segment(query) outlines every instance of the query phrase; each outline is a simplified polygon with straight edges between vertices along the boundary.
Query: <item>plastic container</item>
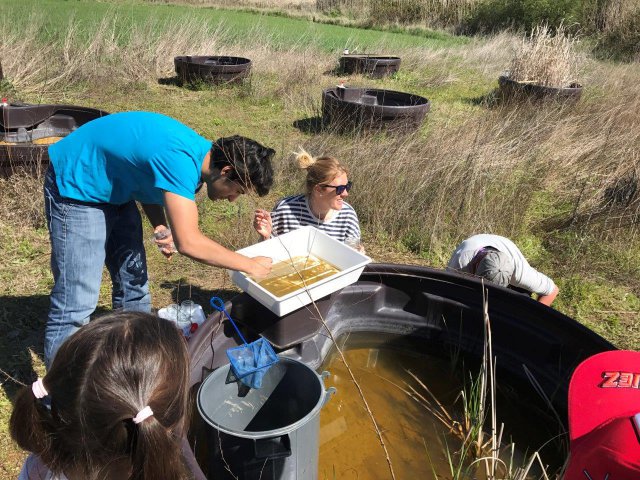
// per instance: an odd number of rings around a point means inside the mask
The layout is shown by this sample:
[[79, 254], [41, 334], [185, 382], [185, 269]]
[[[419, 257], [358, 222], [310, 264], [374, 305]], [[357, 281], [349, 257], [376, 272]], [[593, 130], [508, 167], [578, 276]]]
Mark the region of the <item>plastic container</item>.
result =
[[344, 242], [345, 244], [346, 245], [358, 251], [362, 248], [361, 239], [358, 237], [347, 237]]
[[[206, 316], [201, 306], [192, 302], [192, 307], [189, 307], [191, 314], [187, 318], [182, 311], [181, 305], [175, 304], [171, 304], [166, 307], [161, 308], [157, 311], [157, 315], [161, 318], [174, 322], [176, 325], [182, 332], [185, 338], [189, 338], [192, 333], [206, 320]], [[191, 301], [190, 300], [181, 302], [184, 304]]]
[[510, 78], [509, 73], [499, 76], [499, 91], [504, 100], [525, 100], [536, 101], [549, 100], [572, 103], [579, 101], [582, 95], [583, 86], [577, 83], [573, 83], [565, 87], [553, 87], [541, 85], [533, 83], [516, 81]]
[[202, 419], [211, 427], [205, 433], [209, 440], [205, 442], [209, 447], [208, 465], [202, 465], [208, 472], [208, 478], [232, 478], [245, 479], [314, 480], [318, 475], [319, 429], [319, 412], [336, 389], [325, 389], [323, 379], [327, 374], [319, 375], [303, 363], [289, 358], [283, 358], [269, 369], [263, 379], [263, 387], [259, 390], [252, 389], [247, 393], [240, 389], [236, 383], [226, 383], [230, 368], [223, 366], [212, 373], [202, 382], [197, 395], [197, 408]]
[[[155, 244], [155, 240], [162, 240], [168, 238], [172, 233], [170, 228], [166, 227], [166, 228], [160, 230], [154, 233], [152, 240]], [[170, 242], [170, 243], [164, 246], [164, 247], [156, 243], [157, 247], [161, 252], [162, 248], [167, 248], [172, 253], [177, 253], [177, 250], [175, 246], [174, 242]]]
[[251, 60], [243, 57], [223, 56], [176, 56], [174, 60], [175, 69], [179, 82], [183, 83], [187, 83], [200, 81], [212, 84], [239, 83], [249, 76], [252, 64]]
[[339, 60], [339, 65], [338, 69], [340, 73], [349, 74], [363, 74], [375, 78], [381, 78], [395, 73], [399, 70], [401, 63], [401, 58], [396, 56], [368, 55], [349, 54], [346, 50]]
[[357, 281], [365, 266], [372, 261], [369, 257], [340, 242], [311, 226], [307, 226], [237, 251], [249, 257], [264, 256], [272, 258], [274, 263], [287, 260], [294, 257], [311, 254], [337, 267], [340, 271], [317, 282], [280, 297], [274, 295], [242, 272], [234, 271], [229, 271], [232, 280], [237, 286], [250, 295], [278, 316], [283, 316], [310, 303]]
[[[483, 283], [478, 278], [444, 270], [411, 265], [371, 263], [367, 266], [358, 281], [317, 304], [334, 339], [359, 333], [389, 336], [389, 344], [404, 347], [408, 341], [417, 351], [447, 359], [456, 358], [479, 359], [484, 352], [483, 335]], [[504, 393], [508, 391], [516, 400], [526, 398], [536, 404], [542, 391], [545, 395], [542, 408], [527, 411], [538, 420], [542, 428], [548, 427], [553, 431], [547, 439], [557, 434], [557, 419], [549, 420], [552, 411], [565, 421], [567, 416], [567, 395], [571, 373], [582, 360], [596, 353], [616, 349], [613, 345], [571, 318], [526, 296], [490, 283], [484, 283], [489, 295], [489, 315], [491, 319], [493, 352], [498, 359], [496, 366], [498, 382]], [[312, 368], [319, 368], [332, 350], [333, 343], [324, 326], [306, 310], [298, 310], [280, 320], [247, 294], [239, 294], [226, 303], [236, 320], [277, 345], [290, 347], [279, 355], [296, 358]], [[229, 334], [228, 329], [218, 328], [222, 314], [217, 312], [191, 339], [188, 346], [190, 359], [191, 385], [200, 384], [204, 371], [225, 366], [229, 360], [220, 352], [237, 345], [237, 339]], [[194, 440], [192, 444], [204, 469], [218, 441], [214, 435], [208, 445]], [[306, 323], [313, 325], [296, 337], [296, 328]], [[185, 449], [185, 456], [196, 462], [191, 450]], [[197, 480], [205, 480], [203, 473], [195, 468]], [[427, 425], [414, 425], [417, 430], [431, 427]]]

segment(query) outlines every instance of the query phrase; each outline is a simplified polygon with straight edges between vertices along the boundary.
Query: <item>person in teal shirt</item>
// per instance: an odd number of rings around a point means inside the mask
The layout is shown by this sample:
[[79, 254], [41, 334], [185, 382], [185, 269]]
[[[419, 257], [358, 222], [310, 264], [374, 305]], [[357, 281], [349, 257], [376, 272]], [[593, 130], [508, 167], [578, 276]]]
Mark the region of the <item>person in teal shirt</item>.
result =
[[44, 184], [45, 209], [52, 247], [51, 262], [54, 283], [45, 333], [45, 364], [49, 366], [60, 344], [89, 320], [97, 305], [103, 265], [107, 265], [112, 281], [112, 301], [114, 309], [135, 310], [149, 312], [151, 308], [141, 218], [136, 202], [140, 203], [155, 232], [165, 231], [169, 235], [158, 242], [162, 252], [169, 258], [173, 252], [168, 246], [173, 243], [178, 252], [204, 264], [241, 271], [258, 278], [268, 275], [272, 260], [265, 257], [250, 258], [229, 250], [202, 234], [198, 226], [198, 212], [195, 200], [196, 193], [205, 183], [209, 199], [234, 201], [242, 194], [252, 192], [262, 196], [267, 194], [273, 183], [272, 157], [276, 151], [242, 136], [224, 137], [212, 142], [173, 118], [152, 112], [123, 112], [107, 115], [87, 123], [49, 148], [50, 164]]

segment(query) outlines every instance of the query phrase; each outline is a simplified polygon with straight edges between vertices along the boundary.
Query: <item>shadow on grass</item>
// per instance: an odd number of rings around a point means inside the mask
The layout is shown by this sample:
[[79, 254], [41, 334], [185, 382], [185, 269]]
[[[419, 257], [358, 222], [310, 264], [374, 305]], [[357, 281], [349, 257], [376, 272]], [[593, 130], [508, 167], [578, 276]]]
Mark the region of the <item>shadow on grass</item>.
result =
[[294, 121], [292, 125], [296, 128], [305, 133], [314, 134], [320, 133], [322, 130], [322, 117], [312, 117], [308, 118]]
[[[0, 385], [11, 401], [20, 387], [20, 383], [28, 385], [44, 372], [44, 333], [49, 306], [49, 295], [32, 295], [30, 296], [0, 296]], [[187, 285], [186, 281], [179, 282], [163, 282], [159, 288], [171, 290], [171, 298], [180, 301], [190, 298], [201, 305], [208, 316], [213, 310], [209, 302], [212, 296], [217, 296], [226, 301], [238, 294], [238, 290], [228, 289], [209, 290]], [[96, 318], [111, 311], [108, 307], [98, 307], [91, 318]]]
[[170, 77], [160, 78], [159, 77], [158, 82], [161, 86], [162, 85], [183, 86], [183, 82], [176, 76], [172, 76], [174, 77]]
[[463, 101], [470, 104], [475, 106], [479, 106], [489, 108], [494, 108], [503, 105], [505, 102], [500, 92], [497, 88], [484, 95], [476, 97], [468, 98], [464, 98]]
[[8, 398], [12, 399], [16, 392], [22, 386], [15, 382], [29, 384], [34, 381], [37, 376], [33, 368], [32, 352], [42, 360], [43, 354], [44, 329], [49, 305], [49, 295], [32, 295], [30, 296], [0, 296], [0, 370], [0, 378], [1, 384]]

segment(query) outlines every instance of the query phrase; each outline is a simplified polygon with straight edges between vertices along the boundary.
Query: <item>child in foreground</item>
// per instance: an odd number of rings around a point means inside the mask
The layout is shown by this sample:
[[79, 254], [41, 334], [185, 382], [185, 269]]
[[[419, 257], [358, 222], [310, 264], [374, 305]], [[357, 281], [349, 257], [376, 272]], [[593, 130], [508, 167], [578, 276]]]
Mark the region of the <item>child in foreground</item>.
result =
[[187, 414], [188, 356], [184, 340], [173, 324], [150, 314], [139, 312], [118, 312], [96, 319], [80, 329], [61, 346], [47, 374], [18, 393], [10, 422], [11, 435], [21, 448], [30, 452], [18, 480], [140, 479], [190, 479], [181, 451], [181, 437], [185, 429]]

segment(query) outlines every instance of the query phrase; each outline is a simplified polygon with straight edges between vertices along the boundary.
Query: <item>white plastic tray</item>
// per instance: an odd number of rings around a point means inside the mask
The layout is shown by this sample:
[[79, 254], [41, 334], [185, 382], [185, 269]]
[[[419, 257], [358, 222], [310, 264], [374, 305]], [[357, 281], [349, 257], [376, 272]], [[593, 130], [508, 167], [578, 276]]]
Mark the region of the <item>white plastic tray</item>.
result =
[[337, 267], [340, 271], [311, 285], [307, 289], [302, 288], [278, 298], [241, 272], [229, 270], [230, 277], [235, 284], [278, 316], [283, 316], [310, 303], [357, 281], [366, 264], [371, 263], [371, 258], [349, 247], [311, 226], [307, 226], [239, 250], [237, 252], [250, 257], [263, 256], [272, 258], [275, 263], [299, 256], [311, 254]]

